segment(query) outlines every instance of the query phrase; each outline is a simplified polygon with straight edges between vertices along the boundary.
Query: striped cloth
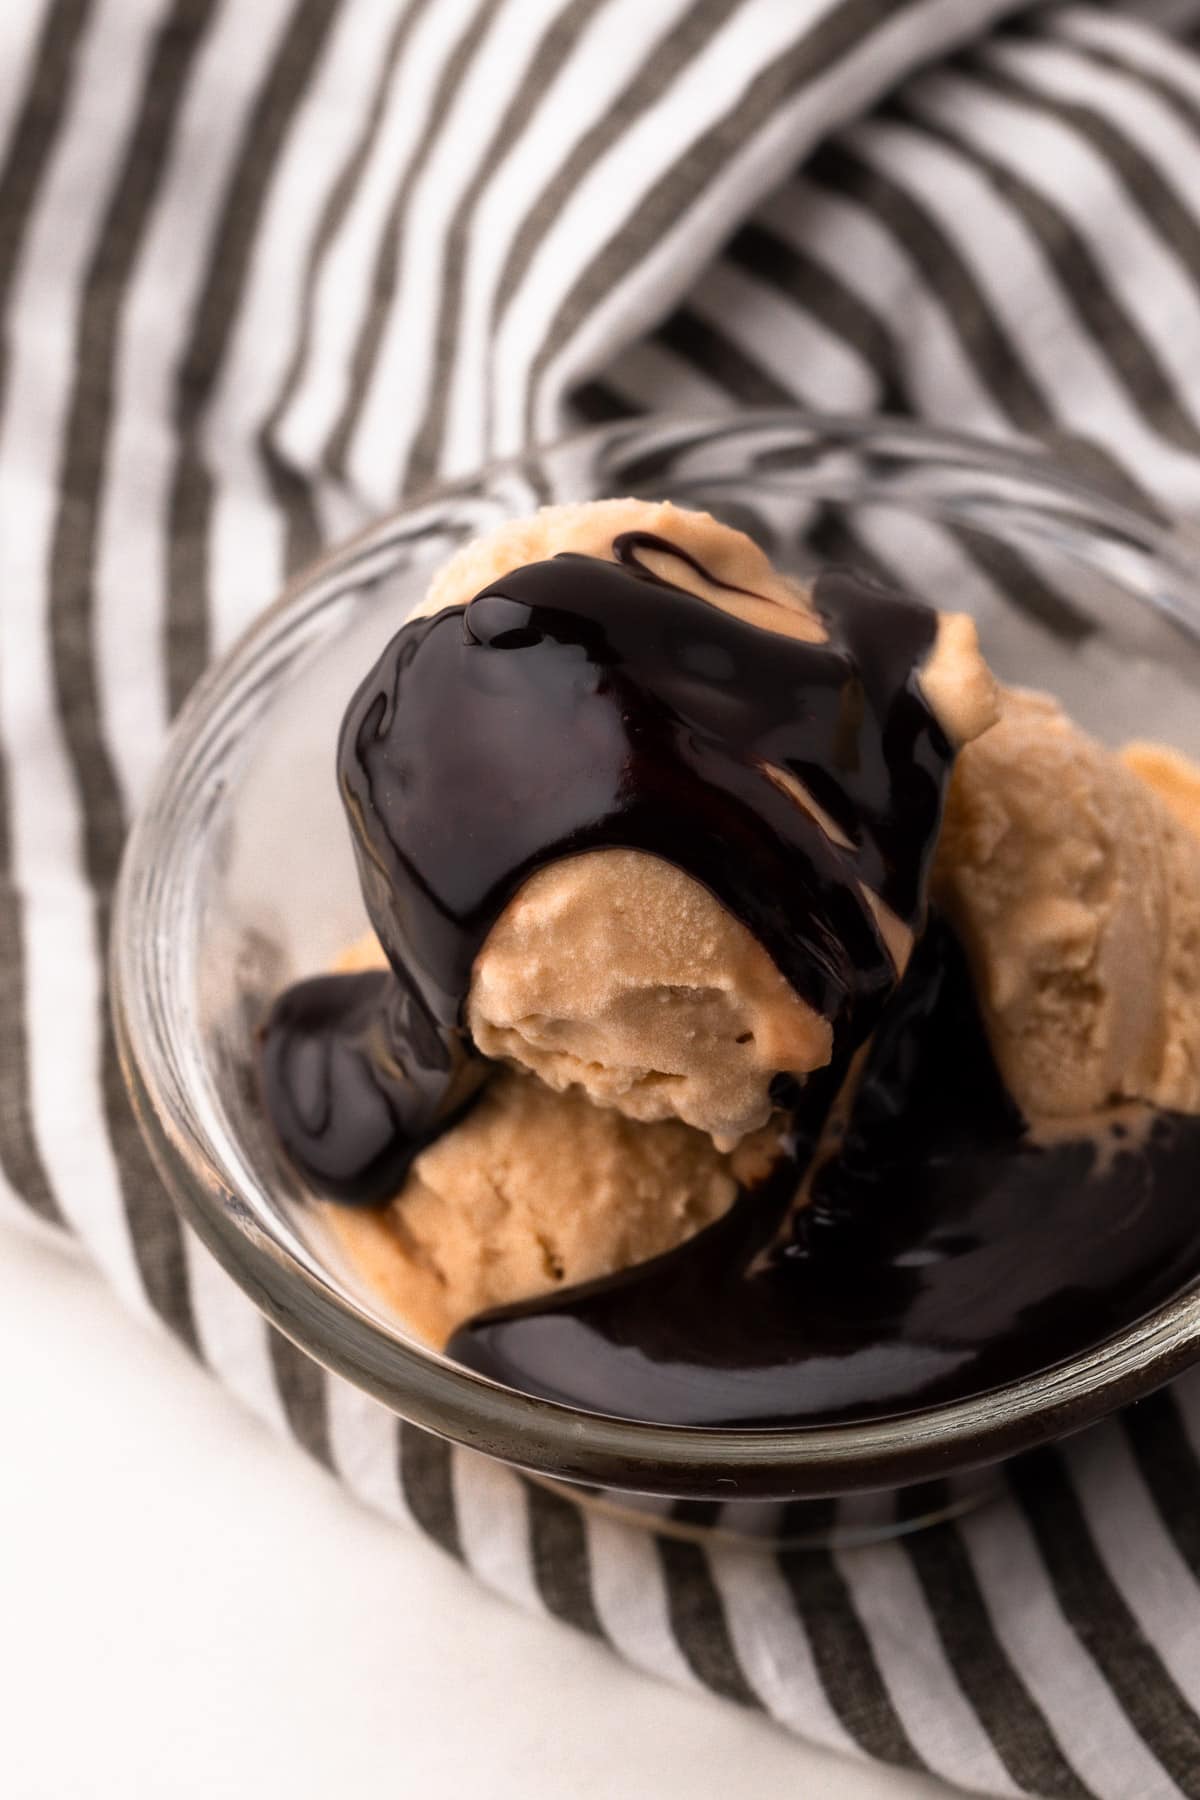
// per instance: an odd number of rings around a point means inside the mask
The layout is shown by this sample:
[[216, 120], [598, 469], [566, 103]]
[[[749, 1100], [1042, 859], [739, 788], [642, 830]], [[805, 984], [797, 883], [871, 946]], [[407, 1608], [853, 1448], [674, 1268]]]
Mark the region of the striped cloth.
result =
[[298, 562], [429, 479], [588, 420], [653, 407], [710, 411], [780, 399], [835, 409], [887, 408], [986, 433], [1030, 432], [1177, 510], [1200, 510], [1200, 5], [1035, 5], [1014, 0], [176, 0], [5, 0], [0, 28], [0, 1213], [73, 1233], [128, 1303], [162, 1319], [261, 1415], [288, 1431], [369, 1503], [428, 1532], [498, 1591], [597, 1634], [646, 1671], [730, 1695], [828, 1747], [933, 1772], [980, 1793], [1123, 1799], [1200, 1794], [1200, 1381], [1184, 1382], [1109, 1426], [1025, 1464], [1003, 1502], [946, 1526], [864, 1550], [750, 1556], [630, 1531], [403, 1426], [270, 1332], [166, 1206], [122, 1096], [102, 996], [102, 951], [119, 848], [175, 709], [195, 677]]

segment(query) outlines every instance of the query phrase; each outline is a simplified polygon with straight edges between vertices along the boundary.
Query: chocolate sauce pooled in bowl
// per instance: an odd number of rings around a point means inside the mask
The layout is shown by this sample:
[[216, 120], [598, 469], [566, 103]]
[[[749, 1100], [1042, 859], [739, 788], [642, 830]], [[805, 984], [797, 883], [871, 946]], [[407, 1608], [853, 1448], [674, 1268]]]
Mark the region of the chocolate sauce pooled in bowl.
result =
[[1113, 1334], [1186, 1285], [1200, 1269], [1200, 1118], [1127, 1107], [1087, 1138], [1042, 1144], [1029, 1135], [994, 1066], [962, 953], [947, 926], [934, 919], [875, 1035], [842, 1140], [805, 1185], [808, 1204], [794, 1207], [805, 1154], [776, 1171], [765, 1188], [740, 1196], [728, 1214], [674, 1251], [604, 1280], [471, 1320], [450, 1340], [449, 1353], [468, 1366], [526, 1392], [621, 1416], [679, 1424], [798, 1425], [887, 1416], [980, 1393], [1052, 1365]]
[[[992, 1060], [961, 951], [943, 922], [928, 925], [900, 985], [864, 888], [918, 935], [953, 751], [915, 679], [934, 642], [936, 614], [851, 573], [826, 571], [813, 589], [830, 641], [815, 644], [753, 626], [642, 566], [639, 552], [666, 554], [722, 586], [672, 544], [633, 532], [614, 540], [615, 562], [568, 554], [512, 571], [462, 606], [405, 625], [349, 705], [339, 744], [339, 772], [367, 906], [391, 968], [300, 983], [278, 1001], [264, 1034], [265, 1099], [283, 1146], [314, 1189], [343, 1202], [378, 1206], [394, 1199], [413, 1156], [468, 1106], [493, 1067], [476, 1055], [463, 1022], [473, 962], [498, 916], [532, 872], [564, 857], [614, 846], [648, 851], [692, 875], [756, 936], [799, 995], [834, 1023], [834, 1061], [801, 1088], [781, 1078], [777, 1097], [794, 1108], [793, 1150], [767, 1182], [678, 1249], [604, 1280], [468, 1321], [449, 1346], [462, 1363], [524, 1391], [614, 1414], [668, 1423], [793, 1424], [881, 1416], [981, 1392], [1097, 1343], [1186, 1284], [1200, 1269], [1200, 1120], [1137, 1107], [1087, 1138], [1041, 1144], [1025, 1130]], [[830, 1107], [867, 1038], [841, 1139], [829, 1142]], [[813, 798], [851, 848], [830, 839], [795, 786]]]
[[[639, 552], [658, 552], [690, 565], [715, 587], [723, 585], [675, 546], [642, 532], [615, 539], [616, 561], [566, 554], [509, 572], [469, 602], [403, 626], [350, 704], [340, 733], [339, 774], [368, 912], [390, 963], [390, 975], [326, 977], [288, 990], [271, 1014], [264, 1041], [265, 1092], [272, 1120], [291, 1158], [315, 1188], [341, 1201], [380, 1205], [393, 1197], [413, 1156], [466, 1106], [489, 1070], [474, 1054], [462, 1021], [474, 960], [498, 916], [532, 872], [561, 858], [601, 848], [636, 848], [672, 862], [703, 884], [755, 935], [800, 996], [834, 1024], [836, 1063], [867, 1037], [898, 978], [863, 887], [917, 931], [953, 750], [913, 678], [935, 641], [935, 613], [843, 570], [823, 573], [812, 597], [831, 634], [819, 644], [756, 627], [642, 566]], [[779, 779], [800, 783], [853, 847], [839, 847]]]

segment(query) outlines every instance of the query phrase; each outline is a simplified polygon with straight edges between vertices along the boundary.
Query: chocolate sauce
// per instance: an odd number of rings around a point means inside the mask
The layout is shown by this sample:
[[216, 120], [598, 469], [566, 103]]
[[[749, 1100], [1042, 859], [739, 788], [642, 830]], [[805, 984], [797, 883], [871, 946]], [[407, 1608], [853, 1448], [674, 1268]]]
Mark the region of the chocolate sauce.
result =
[[[441, 1133], [470, 1102], [489, 1071], [482, 1061], [431, 1034], [423, 1010], [412, 1000], [410, 988], [384, 969], [315, 978], [293, 985], [275, 1003], [263, 1041], [263, 1079], [270, 1113], [292, 1156], [312, 1184], [327, 1197], [347, 1204], [362, 1204], [366, 1195], [396, 1195], [418, 1145]], [[403, 1069], [396, 1061], [392, 1045], [405, 1045]]]
[[886, 1416], [979, 1393], [1044, 1368], [1101, 1341], [1186, 1285], [1200, 1271], [1200, 1119], [1142, 1109], [1075, 1141], [1041, 1143], [1028, 1133], [993, 1064], [961, 952], [944, 924], [932, 923], [874, 1037], [843, 1141], [812, 1177], [804, 1207], [791, 1206], [811, 1140], [759, 1192], [743, 1194], [724, 1218], [672, 1252], [609, 1279], [472, 1321], [451, 1340], [451, 1356], [522, 1391], [620, 1416], [683, 1424], [783, 1425]]
[[483, 1073], [462, 1023], [473, 963], [499, 913], [533, 871], [564, 857], [610, 847], [636, 848], [672, 862], [699, 881], [755, 934], [797, 992], [833, 1023], [837, 1062], [869, 1034], [898, 977], [866, 890], [916, 931], [952, 753], [913, 676], [932, 646], [937, 618], [930, 610], [854, 574], [833, 570], [819, 577], [813, 597], [830, 637], [817, 644], [759, 627], [669, 581], [639, 560], [651, 551], [689, 566], [717, 588], [723, 585], [685, 553], [649, 534], [627, 533], [614, 540], [615, 561], [568, 554], [513, 570], [462, 606], [405, 625], [352, 700], [341, 729], [338, 769], [368, 911], [392, 970], [369, 989], [358, 978], [325, 978], [285, 994], [265, 1029], [266, 1101], [284, 1146], [313, 1187], [343, 1201], [376, 1204], [391, 1198], [410, 1158], [468, 1102]]

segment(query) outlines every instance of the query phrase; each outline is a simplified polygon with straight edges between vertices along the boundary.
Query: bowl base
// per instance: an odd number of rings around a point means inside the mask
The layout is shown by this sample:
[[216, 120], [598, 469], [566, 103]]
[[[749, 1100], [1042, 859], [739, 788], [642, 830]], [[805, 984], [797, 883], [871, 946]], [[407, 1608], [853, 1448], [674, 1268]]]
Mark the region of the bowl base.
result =
[[942, 1480], [925, 1482], [893, 1490], [802, 1500], [678, 1500], [593, 1487], [533, 1474], [527, 1477], [544, 1488], [615, 1521], [683, 1541], [766, 1551], [821, 1548], [843, 1550], [887, 1541], [958, 1517], [999, 1496], [1004, 1486], [1000, 1465]]

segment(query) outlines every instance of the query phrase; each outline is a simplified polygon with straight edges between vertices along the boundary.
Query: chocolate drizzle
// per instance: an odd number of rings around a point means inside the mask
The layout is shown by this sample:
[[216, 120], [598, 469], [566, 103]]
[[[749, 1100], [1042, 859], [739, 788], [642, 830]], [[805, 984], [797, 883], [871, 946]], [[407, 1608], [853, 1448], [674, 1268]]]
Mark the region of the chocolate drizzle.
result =
[[[269, 1019], [263, 1054], [268, 1105], [285, 1148], [313, 1186], [343, 1201], [386, 1202], [411, 1156], [464, 1106], [484, 1074], [462, 1023], [473, 962], [500, 912], [532, 872], [561, 858], [612, 846], [639, 849], [670, 861], [698, 880], [754, 933], [798, 993], [833, 1023], [839, 1062], [870, 1032], [898, 977], [866, 889], [915, 931], [952, 751], [913, 677], [934, 642], [932, 611], [846, 571], [823, 573], [813, 595], [830, 637], [818, 643], [761, 628], [667, 580], [640, 559], [651, 552], [686, 564], [713, 587], [723, 585], [691, 557], [647, 533], [617, 537], [613, 561], [568, 554], [513, 570], [462, 606], [405, 625], [352, 700], [341, 730], [338, 768], [368, 911], [392, 970], [372, 988], [345, 977], [343, 1016], [330, 978], [289, 991]], [[838, 843], [802, 799], [807, 793], [832, 823]]]
[[1196, 1205], [1200, 1120], [1143, 1109], [1130, 1121], [1098, 1122], [1090, 1135], [1044, 1145], [1028, 1133], [993, 1064], [962, 954], [947, 927], [934, 921], [875, 1035], [843, 1142], [810, 1182], [807, 1205], [793, 1213], [790, 1205], [811, 1141], [759, 1191], [742, 1196], [724, 1218], [678, 1249], [609, 1279], [472, 1320], [453, 1337], [449, 1352], [470, 1367], [528, 1392], [613, 1414], [679, 1424], [796, 1425], [892, 1415], [982, 1392], [1046, 1367], [1109, 1336], [1184, 1286], [1200, 1269], [1200, 1210]]

